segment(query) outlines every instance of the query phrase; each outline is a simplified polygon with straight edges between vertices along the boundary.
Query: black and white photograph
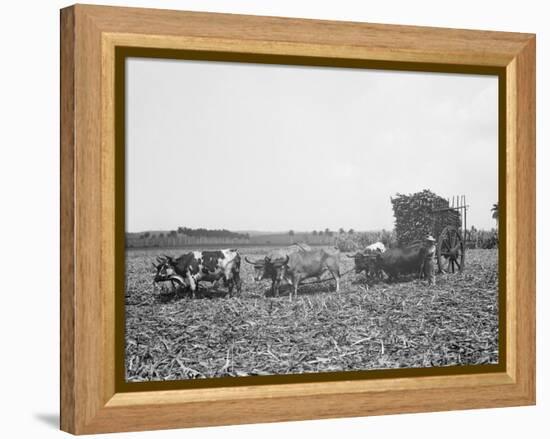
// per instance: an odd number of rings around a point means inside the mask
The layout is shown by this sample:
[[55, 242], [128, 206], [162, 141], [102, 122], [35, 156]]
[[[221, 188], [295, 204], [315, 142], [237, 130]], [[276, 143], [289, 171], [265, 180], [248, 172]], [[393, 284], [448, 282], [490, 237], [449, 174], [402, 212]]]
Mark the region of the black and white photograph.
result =
[[196, 379], [486, 365], [499, 363], [499, 86], [497, 75], [465, 74], [130, 57], [125, 60], [125, 378], [127, 382], [174, 381]]

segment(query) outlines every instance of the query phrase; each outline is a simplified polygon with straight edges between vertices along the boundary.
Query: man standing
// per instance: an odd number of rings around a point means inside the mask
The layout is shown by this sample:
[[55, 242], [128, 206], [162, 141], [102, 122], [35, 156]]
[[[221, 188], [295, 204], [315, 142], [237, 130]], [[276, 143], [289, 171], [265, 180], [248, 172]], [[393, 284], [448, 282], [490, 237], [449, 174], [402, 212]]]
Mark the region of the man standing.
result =
[[428, 281], [428, 285], [435, 285], [435, 275], [434, 260], [436, 249], [435, 242], [437, 241], [429, 234], [425, 239], [426, 253], [425, 258], [423, 263], [424, 269], [424, 274]]

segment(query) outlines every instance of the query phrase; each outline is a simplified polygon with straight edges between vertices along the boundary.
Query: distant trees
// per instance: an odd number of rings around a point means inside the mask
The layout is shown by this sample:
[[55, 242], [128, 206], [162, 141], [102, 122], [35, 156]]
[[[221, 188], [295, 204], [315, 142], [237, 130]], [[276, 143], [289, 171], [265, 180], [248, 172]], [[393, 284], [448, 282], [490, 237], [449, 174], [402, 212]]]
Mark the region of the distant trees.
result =
[[358, 232], [352, 229], [346, 234], [338, 235], [335, 240], [335, 244], [338, 249], [345, 252], [361, 250], [365, 249], [369, 245], [380, 241], [388, 248], [393, 248], [397, 246], [397, 239], [394, 231], [382, 230], [378, 231]]
[[315, 230], [313, 230], [312, 233], [313, 236], [317, 236], [318, 234], [319, 233]]
[[[346, 233], [346, 231], [342, 226], [338, 231], [338, 235], [352, 234], [356, 232], [355, 231], [353, 228], [350, 228]], [[327, 228], [325, 233], [329, 236], [331, 236], [334, 234], [328, 229]]]
[[135, 233], [126, 233], [126, 244], [127, 248], [154, 247], [160, 248], [165, 247], [172, 247], [194, 245], [212, 245], [248, 243], [251, 236], [247, 233], [238, 233], [223, 229], [219, 230], [199, 229], [194, 229], [183, 227], [176, 228], [178, 229], [167, 231], [150, 231]]
[[466, 248], [475, 248], [490, 249], [498, 247], [498, 233], [496, 229], [486, 230], [481, 229], [479, 230], [473, 226], [466, 233]]
[[492, 217], [494, 220], [495, 218], [497, 230], [498, 229], [499, 221], [499, 205], [498, 203], [494, 203], [491, 209], [492, 215]]
[[199, 228], [195, 229], [186, 227], [178, 227], [177, 233], [192, 237], [220, 238], [249, 239], [249, 234], [244, 234], [230, 231], [226, 229], [211, 229]]

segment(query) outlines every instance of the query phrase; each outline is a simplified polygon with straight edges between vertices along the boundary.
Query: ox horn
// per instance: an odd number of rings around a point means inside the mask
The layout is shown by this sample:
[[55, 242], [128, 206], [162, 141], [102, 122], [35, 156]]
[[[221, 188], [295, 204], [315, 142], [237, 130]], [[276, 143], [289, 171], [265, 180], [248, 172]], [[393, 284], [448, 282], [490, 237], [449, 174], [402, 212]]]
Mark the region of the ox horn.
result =
[[284, 261], [275, 261], [274, 264], [275, 265], [278, 267], [282, 267], [282, 266], [287, 264], [289, 260], [289, 256], [287, 255], [286, 254]]
[[248, 257], [246, 257], [244, 258], [246, 262], [252, 265], [257, 265], [264, 262], [261, 261], [255, 262], [254, 262], [248, 259]]

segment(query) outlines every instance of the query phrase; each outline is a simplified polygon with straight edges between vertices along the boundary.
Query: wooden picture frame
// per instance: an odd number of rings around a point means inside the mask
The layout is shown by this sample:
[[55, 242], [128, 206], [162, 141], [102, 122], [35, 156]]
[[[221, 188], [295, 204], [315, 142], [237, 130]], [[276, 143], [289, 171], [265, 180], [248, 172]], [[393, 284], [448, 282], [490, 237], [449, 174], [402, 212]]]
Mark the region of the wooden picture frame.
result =
[[[374, 415], [535, 404], [535, 35], [527, 34], [432, 28], [113, 7], [77, 5], [61, 10], [61, 429], [76, 434]], [[169, 390], [121, 391], [116, 382], [117, 330], [121, 328], [116, 309], [117, 275], [115, 265], [120, 222], [117, 218], [116, 166], [120, 166], [115, 146], [120, 130], [116, 128], [116, 52], [121, 48], [144, 48], [168, 51], [187, 51], [231, 57], [233, 53], [280, 59], [316, 59], [318, 64], [430, 71], [491, 71], [500, 76], [501, 99], [500, 134], [505, 153], [500, 170], [505, 215], [501, 222], [507, 257], [500, 262], [504, 278], [504, 368], [486, 373], [450, 374], [392, 377], [374, 376], [370, 379], [299, 382]]]

